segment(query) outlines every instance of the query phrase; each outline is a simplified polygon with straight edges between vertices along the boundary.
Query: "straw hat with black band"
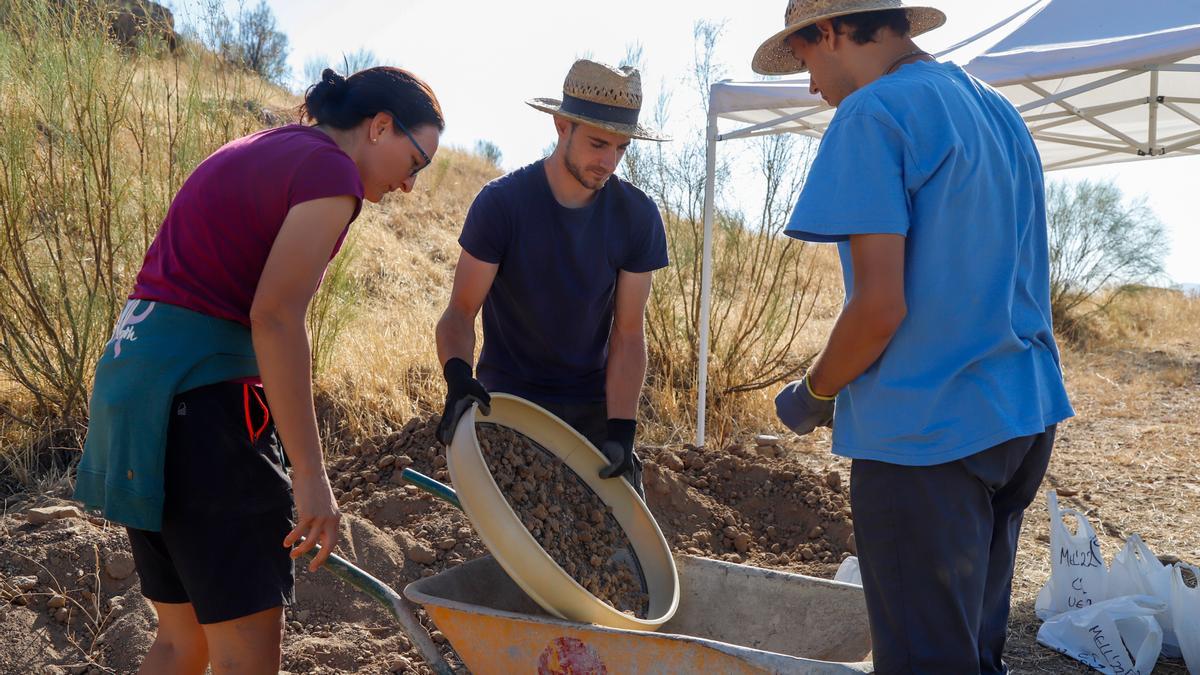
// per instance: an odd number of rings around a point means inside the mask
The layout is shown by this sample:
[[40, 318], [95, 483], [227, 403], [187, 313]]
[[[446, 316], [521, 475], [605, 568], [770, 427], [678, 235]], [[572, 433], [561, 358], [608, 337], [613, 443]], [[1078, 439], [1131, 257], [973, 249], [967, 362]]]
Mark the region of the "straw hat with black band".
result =
[[564, 81], [562, 100], [547, 98], [535, 98], [525, 101], [533, 108], [574, 121], [637, 139], [656, 141], [671, 140], [658, 131], [641, 125], [638, 120], [642, 102], [640, 72], [629, 65], [617, 68], [581, 58], [573, 64]]
[[785, 28], [766, 40], [757, 50], [752, 61], [752, 70], [763, 75], [784, 75], [802, 72], [808, 69], [792, 53], [785, 40], [798, 30], [820, 21], [850, 14], [884, 10], [902, 9], [906, 11], [911, 26], [909, 36], [913, 37], [943, 25], [947, 19], [942, 11], [932, 7], [907, 5], [900, 0], [789, 0], [785, 13]]

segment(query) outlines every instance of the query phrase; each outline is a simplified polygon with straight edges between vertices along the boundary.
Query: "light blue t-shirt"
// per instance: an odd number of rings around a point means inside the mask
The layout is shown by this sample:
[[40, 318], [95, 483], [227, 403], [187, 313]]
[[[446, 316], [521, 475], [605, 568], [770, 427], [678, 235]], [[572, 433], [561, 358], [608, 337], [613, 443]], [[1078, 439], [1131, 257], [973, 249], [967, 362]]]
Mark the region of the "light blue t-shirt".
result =
[[823, 139], [785, 233], [802, 240], [838, 243], [848, 299], [854, 291], [849, 235], [886, 233], [906, 236], [904, 292], [908, 313], [879, 360], [837, 395], [832, 450], [842, 456], [918, 466], [951, 462], [1017, 437], [1035, 434], [1073, 415], [1062, 379], [1060, 361], [1051, 326], [1046, 218], [1041, 160], [1021, 116], [1005, 98], [952, 63], [915, 62], [858, 90], [842, 102]]

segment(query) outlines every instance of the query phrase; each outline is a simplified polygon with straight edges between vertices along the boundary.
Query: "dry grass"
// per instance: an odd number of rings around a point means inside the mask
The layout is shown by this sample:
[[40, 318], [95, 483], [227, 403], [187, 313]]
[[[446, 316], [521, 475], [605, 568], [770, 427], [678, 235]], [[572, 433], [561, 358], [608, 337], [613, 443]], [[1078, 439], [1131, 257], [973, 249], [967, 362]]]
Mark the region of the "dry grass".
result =
[[0, 500], [17, 493], [50, 494], [58, 491], [65, 485], [71, 485], [73, 474], [72, 466], [81, 447], [84, 429], [74, 424], [65, 427], [53, 417], [44, 415], [28, 393], [11, 381], [0, 377]]
[[1110, 311], [1100, 319], [1109, 344], [1135, 344], [1146, 348], [1165, 349], [1180, 347], [1194, 350], [1200, 343], [1200, 297], [1179, 291], [1153, 288], [1143, 288], [1126, 293], [1114, 302]]

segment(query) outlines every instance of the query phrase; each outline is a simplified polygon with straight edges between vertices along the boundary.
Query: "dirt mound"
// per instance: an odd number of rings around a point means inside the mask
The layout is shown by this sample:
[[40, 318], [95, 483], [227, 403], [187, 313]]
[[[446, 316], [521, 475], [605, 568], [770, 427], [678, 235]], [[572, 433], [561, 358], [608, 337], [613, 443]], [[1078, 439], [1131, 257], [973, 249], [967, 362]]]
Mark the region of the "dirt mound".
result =
[[99, 519], [86, 517], [64, 500], [52, 498], [20, 511], [20, 518], [10, 514], [0, 519], [0, 593], [0, 672], [133, 672], [151, 642], [154, 613], [140, 593], [125, 530]]
[[781, 456], [785, 453], [773, 445], [754, 447], [736, 444], [717, 451], [686, 445], [678, 449], [665, 448], [647, 452], [644, 478], [648, 503], [673, 550], [752, 565], [779, 568], [821, 576], [831, 576], [842, 560], [855, 552], [850, 507], [840, 474], [833, 470], [822, 475]]
[[[154, 613], [140, 594], [123, 528], [73, 512], [40, 524], [25, 519], [35, 503], [13, 505], [0, 520], [0, 656], [0, 672], [128, 672], [135, 669], [153, 636]], [[673, 550], [827, 577], [854, 548], [849, 505], [839, 473], [814, 474], [773, 446], [758, 448], [748, 444], [716, 450], [691, 447], [643, 448], [647, 501]], [[399, 591], [410, 582], [486, 554], [486, 550], [461, 511], [401, 481], [401, 469], [408, 467], [447, 482], [445, 450], [434, 439], [437, 417], [411, 420], [400, 429], [370, 438], [330, 462], [330, 474], [344, 515], [339, 553]], [[430, 673], [386, 609], [323, 570], [313, 574], [297, 566], [296, 604], [286, 612], [283, 668], [292, 673]], [[449, 644], [422, 613], [421, 619], [453, 664], [458, 662]], [[41, 499], [35, 506], [68, 505], [64, 499]]]

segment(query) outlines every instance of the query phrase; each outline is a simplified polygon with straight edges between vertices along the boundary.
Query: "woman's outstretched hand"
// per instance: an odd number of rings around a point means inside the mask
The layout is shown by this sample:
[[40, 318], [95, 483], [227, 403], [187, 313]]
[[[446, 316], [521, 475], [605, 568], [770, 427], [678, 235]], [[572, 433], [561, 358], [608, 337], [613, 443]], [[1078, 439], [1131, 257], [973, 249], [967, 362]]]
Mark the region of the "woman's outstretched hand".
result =
[[289, 556], [294, 560], [308, 552], [318, 543], [321, 547], [308, 566], [310, 572], [315, 572], [326, 560], [336, 545], [339, 535], [340, 513], [327, 476], [322, 467], [314, 473], [307, 475], [293, 475], [293, 491], [298, 521], [297, 526], [284, 538], [283, 547], [293, 547]]

